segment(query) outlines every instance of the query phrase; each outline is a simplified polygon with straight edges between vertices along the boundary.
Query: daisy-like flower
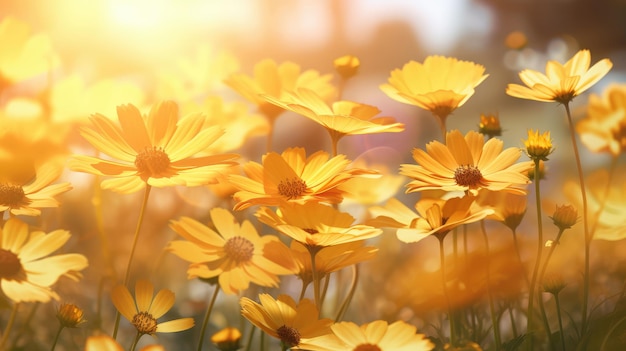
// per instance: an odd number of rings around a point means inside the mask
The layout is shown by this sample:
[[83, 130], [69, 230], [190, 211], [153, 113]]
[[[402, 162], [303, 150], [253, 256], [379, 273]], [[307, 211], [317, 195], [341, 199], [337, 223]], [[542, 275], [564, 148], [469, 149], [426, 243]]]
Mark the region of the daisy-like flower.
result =
[[55, 197], [72, 189], [72, 186], [67, 182], [53, 184], [64, 170], [62, 164], [54, 160], [51, 160], [37, 167], [33, 178], [25, 182], [18, 179], [12, 179], [11, 175], [4, 175], [4, 170], [0, 172], [0, 212], [7, 211], [15, 215], [23, 215], [36, 216], [41, 215], [41, 208], [49, 208], [56, 207], [60, 204]]
[[[95, 335], [87, 338], [85, 346], [85, 351], [124, 351], [124, 348], [120, 345], [114, 339], [107, 335]], [[160, 345], [148, 345], [140, 349], [140, 351], [165, 351], [164, 347]]]
[[323, 126], [328, 132], [331, 138], [334, 150], [336, 151], [337, 142], [343, 137], [347, 135], [358, 135], [391, 132], [400, 132], [404, 130], [404, 125], [398, 122], [392, 117], [375, 117], [380, 113], [379, 109], [373, 106], [345, 100], [333, 102], [331, 105], [327, 104], [319, 93], [307, 88], [299, 88], [292, 94], [287, 93], [288, 99], [285, 101], [278, 100], [268, 95], [263, 96], [266, 100], [276, 105], [304, 116]]
[[539, 131], [534, 131], [530, 128], [528, 131], [528, 138], [524, 140], [524, 144], [526, 149], [526, 154], [533, 160], [540, 160], [547, 161], [548, 159], [547, 157], [553, 152], [552, 141], [549, 130], [539, 135]]
[[626, 150], [626, 85], [621, 85], [613, 84], [603, 91], [602, 95], [590, 94], [588, 102], [586, 116], [576, 124], [576, 130], [580, 136], [581, 142], [593, 152], [609, 152], [612, 156], [617, 157]]
[[502, 128], [501, 127], [499, 118], [497, 114], [480, 114], [480, 121], [478, 131], [483, 134], [488, 136], [490, 138], [501, 136], [502, 132]]
[[519, 77], [526, 86], [515, 84], [509, 84], [506, 89], [507, 94], [514, 97], [539, 101], [550, 102], [568, 103], [575, 97], [579, 95], [591, 87], [607, 74], [612, 67], [612, 63], [608, 58], [603, 59], [595, 64], [590, 68], [591, 55], [589, 50], [580, 50], [569, 60], [564, 65], [556, 61], [549, 61], [546, 65], [546, 74], [541, 73], [533, 70], [527, 69], [520, 72]]
[[93, 128], [84, 127], [81, 134], [97, 149], [117, 161], [81, 155], [76, 155], [70, 162], [70, 170], [112, 177], [102, 181], [101, 187], [123, 193], [131, 193], [141, 189], [148, 185], [156, 187], [164, 187], [180, 185], [187, 186], [198, 186], [213, 182], [220, 171], [234, 164], [233, 160], [239, 156], [232, 154], [194, 156], [205, 151], [224, 133], [219, 126], [206, 127], [205, 123], [206, 117], [201, 114], [187, 115], [179, 120], [177, 103], [166, 101], [154, 105], [148, 115], [143, 116], [137, 108], [131, 104], [118, 106], [119, 126], [103, 115], [96, 114], [91, 117]]
[[484, 74], [484, 66], [468, 61], [463, 61], [452, 57], [434, 56], [428, 56], [423, 63], [412, 61], [408, 62], [400, 69], [396, 69], [392, 71], [387, 84], [382, 84], [379, 88], [391, 98], [400, 102], [417, 106], [430, 112], [439, 118], [443, 130], [445, 131], [445, 123], [446, 117], [463, 104], [474, 94], [474, 88], [489, 76]]
[[441, 239], [454, 228], [464, 224], [468, 224], [481, 220], [494, 213], [494, 209], [477, 209], [474, 205], [475, 198], [471, 196], [465, 196], [461, 198], [457, 197], [448, 199], [449, 200], [425, 198], [417, 202], [415, 206], [417, 214], [395, 198], [390, 199], [384, 207], [372, 207], [371, 212], [374, 218], [366, 223], [374, 226], [398, 228], [396, 234], [399, 240], [408, 243], [417, 242], [431, 235], [435, 235]]
[[134, 300], [126, 285], [118, 285], [113, 288], [111, 294], [111, 298], [114, 305], [120, 313], [136, 328], [138, 335], [161, 333], [167, 333], [183, 331], [191, 328], [195, 325], [193, 318], [182, 318], [164, 322], [158, 322], [156, 321], [171, 309], [175, 302], [175, 295], [172, 291], [165, 289], [159, 291], [154, 296], [154, 286], [147, 280], [138, 280], [135, 285], [135, 296]]
[[302, 204], [293, 204], [282, 207], [275, 211], [263, 206], [256, 214], [260, 221], [308, 247], [325, 247], [363, 240], [380, 235], [382, 230], [366, 225], [354, 224], [355, 219], [350, 214], [339, 211], [331, 206], [313, 202]]
[[525, 215], [527, 208], [527, 196], [519, 194], [499, 191], [481, 191], [478, 195], [476, 201], [478, 205], [484, 208], [491, 208], [496, 212], [486, 218], [495, 220], [500, 222], [507, 226], [511, 231], [515, 232]]
[[303, 346], [304, 348], [321, 351], [343, 351], [347, 350], [362, 351], [426, 351], [434, 349], [435, 345], [423, 334], [419, 334], [416, 327], [401, 321], [397, 321], [391, 324], [382, 320], [377, 320], [360, 326], [352, 322], [342, 322], [336, 323], [331, 326], [332, 334], [308, 340]]
[[331, 319], [319, 319], [318, 309], [310, 299], [304, 299], [297, 303], [290, 296], [283, 294], [279, 295], [277, 299], [272, 298], [269, 294], [259, 294], [260, 304], [255, 302], [248, 298], [244, 297], [240, 298], [241, 311], [242, 315], [253, 324], [269, 335], [280, 340], [282, 344], [288, 348], [298, 347], [302, 343], [309, 339], [330, 333]]
[[295, 264], [291, 259], [288, 248], [275, 236], [271, 235], [260, 236], [252, 223], [246, 220], [239, 224], [228, 210], [220, 208], [215, 208], [210, 211], [211, 220], [215, 230], [193, 219], [186, 217], [171, 222], [171, 228], [188, 241], [171, 241], [167, 249], [181, 258], [191, 263], [187, 272], [189, 278], [213, 278], [217, 277], [221, 288], [226, 294], [235, 294], [248, 288], [250, 282], [261, 286], [276, 287], [279, 281], [277, 274], [292, 274], [295, 269]]
[[257, 105], [260, 112], [264, 114], [269, 120], [271, 125], [278, 116], [284, 112], [284, 109], [271, 103], [262, 98], [261, 94], [269, 95], [279, 100], [284, 100], [286, 97], [286, 93], [291, 92], [300, 87], [305, 87], [318, 92], [325, 99], [329, 99], [336, 94], [336, 89], [330, 82], [333, 76], [329, 74], [323, 75], [314, 70], [308, 70], [302, 71], [300, 66], [292, 62], [285, 62], [279, 65], [274, 61], [269, 59], [265, 59], [256, 64], [254, 68], [254, 76], [249, 76], [242, 73], [236, 73], [229, 76], [224, 82], [248, 100]]
[[211, 336], [211, 342], [221, 351], [236, 351], [241, 348], [240, 343], [242, 336], [241, 332], [237, 328], [231, 327], [227, 327], [222, 329], [216, 333]]
[[8, 298], [15, 302], [48, 302], [52, 299], [58, 300], [59, 296], [51, 288], [62, 275], [78, 282], [81, 276], [79, 272], [88, 266], [87, 258], [80, 254], [65, 254], [49, 256], [60, 248], [70, 239], [70, 232], [63, 230], [56, 230], [46, 234], [40, 231], [29, 232], [29, 226], [16, 218], [9, 218], [0, 231], [0, 289]]
[[82, 309], [73, 304], [69, 303], [64, 303], [59, 306], [57, 311], [56, 316], [61, 326], [69, 328], [75, 328], [79, 325], [85, 322], [85, 320], [83, 317], [84, 313]]
[[335, 59], [333, 62], [334, 67], [337, 72], [342, 79], [346, 80], [356, 75], [360, 66], [360, 61], [357, 56], [349, 55], [345, 55]]
[[345, 155], [340, 155], [330, 158], [329, 154], [323, 151], [319, 151], [307, 157], [305, 148], [288, 148], [281, 154], [271, 152], [263, 156], [262, 165], [252, 161], [243, 165], [243, 169], [247, 176], [235, 175], [229, 175], [229, 181], [239, 190], [233, 195], [236, 201], [235, 210], [242, 210], [254, 205], [279, 206], [289, 202], [305, 203], [310, 201], [319, 202], [339, 203], [343, 198], [344, 191], [337, 187], [352, 177], [372, 173], [366, 170], [349, 168], [350, 162]]
[[485, 143], [483, 135], [474, 131], [469, 131], [464, 137], [459, 130], [454, 130], [447, 133], [446, 144], [436, 141], [432, 141], [426, 145], [426, 151], [419, 149], [414, 149], [413, 156], [418, 165], [402, 164], [400, 173], [413, 179], [407, 186], [407, 193], [433, 189], [439, 189], [447, 191], [464, 191], [476, 195], [479, 189], [500, 190], [525, 194], [525, 190], [519, 186], [530, 183], [526, 173], [533, 166], [533, 162], [528, 161], [515, 164], [521, 154], [521, 150], [517, 148], [509, 148], [503, 151], [503, 141], [494, 137]]

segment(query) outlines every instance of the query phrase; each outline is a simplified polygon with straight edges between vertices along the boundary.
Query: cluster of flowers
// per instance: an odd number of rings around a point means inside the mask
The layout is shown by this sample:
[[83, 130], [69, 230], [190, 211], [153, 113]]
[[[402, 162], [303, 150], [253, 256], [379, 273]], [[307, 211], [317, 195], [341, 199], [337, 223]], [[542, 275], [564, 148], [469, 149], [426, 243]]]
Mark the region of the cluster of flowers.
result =
[[[280, 65], [269, 59], [256, 64], [253, 77], [236, 71], [225, 77], [224, 83], [256, 106], [259, 114], [248, 113], [244, 105], [228, 105], [217, 97], [207, 98], [203, 114], [177, 100], [157, 101], [146, 114], [133, 104], [117, 105], [117, 121], [96, 111], [79, 132], [93, 149], [69, 158], [68, 170], [96, 175], [98, 186], [121, 194], [144, 193], [124, 275], [110, 288], [110, 300], [118, 311], [112, 335], [100, 328], [86, 340], [85, 350], [122, 350], [116, 339], [122, 315], [137, 331], [129, 349], [135, 350], [142, 335], [183, 331], [195, 327], [193, 317], [159, 321], [175, 304], [174, 292], [165, 288], [156, 293], [146, 271], [132, 272], [152, 188], [208, 186], [223, 205], [210, 208], [206, 222], [188, 215], [169, 220], [169, 228], [185, 240], [172, 240], [160, 248], [188, 262], [187, 278], [200, 279], [215, 287], [199, 333], [198, 351], [204, 347], [204, 337], [218, 293], [241, 295], [255, 286], [269, 291], [239, 299], [241, 315], [260, 330], [278, 340], [283, 350], [429, 350], [439, 347], [450, 350], [468, 347], [478, 350], [482, 341], [464, 332], [466, 318], [452, 301], [451, 290], [457, 288], [448, 275], [444, 239], [458, 228], [480, 221], [488, 247], [485, 220], [501, 221], [514, 233], [526, 210], [527, 187], [533, 178], [538, 200], [543, 163], [554, 150], [549, 132], [529, 130], [524, 149], [504, 146], [498, 117], [482, 115], [480, 131], [447, 130], [447, 117], [474, 95], [474, 89], [487, 77], [484, 66], [450, 57], [429, 56], [421, 63], [413, 61], [394, 71], [381, 89], [392, 99], [431, 111], [441, 126], [442, 138], [413, 151], [414, 164], [402, 164], [398, 175], [370, 165], [359, 164], [339, 152], [339, 142], [344, 136], [403, 132], [405, 126], [391, 117], [380, 117], [377, 107], [340, 98], [346, 83], [357, 74], [360, 63], [356, 56], [343, 56], [334, 62], [341, 83], [335, 87], [330, 76], [287, 62]], [[579, 174], [574, 205], [558, 206], [551, 219], [560, 231], [543, 260], [542, 206], [537, 199], [538, 248], [526, 280], [526, 305], [510, 307], [525, 311], [526, 334], [513, 336], [531, 347], [538, 339], [555, 348], [538, 284], [557, 299], [563, 283], [547, 284], [546, 268], [563, 232], [577, 222], [581, 210], [585, 228], [585, 277], [580, 329], [582, 336], [588, 329], [589, 248], [593, 237], [611, 238], [615, 230], [613, 219], [619, 217], [612, 197], [623, 195], [623, 190], [612, 191], [611, 182], [604, 193], [589, 202], [575, 140], [576, 128], [581, 139], [592, 151], [610, 152], [616, 159], [626, 147], [626, 86], [611, 86], [604, 97], [591, 95], [588, 117], [574, 126], [568, 104], [609, 72], [612, 63], [606, 58], [590, 67], [590, 51], [581, 50], [565, 64], [549, 61], [545, 74], [528, 70], [519, 73], [525, 86], [510, 84], [506, 92], [513, 97], [564, 104], [569, 121]], [[56, 290], [64, 276], [78, 281], [89, 262], [83, 254], [50, 255], [70, 241], [69, 231], [57, 230], [47, 233], [34, 229], [23, 216], [39, 216], [43, 208], [58, 207], [57, 196], [72, 189], [69, 183], [55, 183], [64, 170], [66, 157], [17, 152], [7, 145], [16, 134], [13, 127], [2, 130], [0, 146], [9, 156], [3, 158], [0, 179], [1, 242], [0, 253], [0, 288], [13, 310], [2, 333], [1, 350], [6, 346], [20, 303], [62, 301]], [[357, 288], [360, 263], [372, 259], [380, 249], [374, 243], [385, 230], [394, 230], [399, 241], [412, 244], [432, 235], [439, 240], [441, 284], [449, 330], [429, 338], [408, 321], [373, 320], [361, 325], [343, 319]], [[309, 152], [299, 144], [276, 153], [271, 146], [276, 119], [288, 110], [316, 122], [328, 132], [332, 150]], [[51, 67], [32, 63], [39, 55], [36, 37], [25, 36], [18, 42], [15, 57], [0, 57], [0, 93], [12, 94], [11, 87]], [[497, 298], [491, 289], [489, 264], [485, 274], [493, 337], [484, 343], [502, 348], [501, 311], [494, 306]], [[240, 330], [229, 326], [210, 338], [219, 350], [260, 349], [264, 346], [242, 345]], [[241, 162], [237, 151], [250, 135], [266, 135], [268, 143], [260, 161]], [[62, 330], [83, 324], [83, 309], [66, 302], [58, 307], [59, 328], [52, 346], [53, 350]], [[337, 293], [346, 299], [331, 309], [327, 298], [331, 274], [349, 267], [353, 279], [336, 283]], [[414, 211], [393, 196], [407, 177], [406, 193], [421, 192]], [[281, 285], [281, 276], [297, 276], [303, 285], [296, 299]], [[364, 205], [369, 213], [361, 222], [341, 207], [348, 200]], [[51, 89], [38, 98], [41, 113], [51, 124]], [[261, 234], [251, 219], [237, 219], [252, 208], [254, 217], [277, 234]], [[10, 29], [21, 26], [15, 19], [4, 20], [0, 35], [16, 35]], [[5, 106], [2, 126], [15, 123]], [[32, 56], [27, 74], [19, 60]], [[517, 162], [525, 150], [530, 161]], [[561, 344], [565, 350], [565, 333], [560, 327]], [[152, 344], [143, 350], [158, 350], [164, 347]], [[534, 324], [543, 316], [544, 331]], [[129, 289], [134, 279], [134, 298]], [[97, 204], [103, 195], [96, 192]]]

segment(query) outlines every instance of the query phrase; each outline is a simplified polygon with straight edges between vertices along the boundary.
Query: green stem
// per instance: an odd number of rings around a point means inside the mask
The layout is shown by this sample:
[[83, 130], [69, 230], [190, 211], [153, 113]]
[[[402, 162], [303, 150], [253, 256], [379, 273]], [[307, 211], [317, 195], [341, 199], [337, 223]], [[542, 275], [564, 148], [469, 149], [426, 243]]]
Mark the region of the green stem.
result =
[[[537, 217], [538, 234], [537, 243], [537, 255], [530, 283], [528, 299], [527, 322], [527, 332], [529, 335], [527, 346], [529, 351], [533, 349], [533, 335], [534, 307], [535, 287], [542, 255], [543, 245], [543, 237], [542, 214], [541, 206], [540, 185], [540, 181], [537, 177], [535, 181], [535, 194]], [[534, 159], [534, 170], [535, 174], [539, 174], [539, 169], [540, 159]]]
[[64, 327], [63, 325], [60, 325], [54, 339], [51, 349], [51, 351], [54, 351], [60, 335]]
[[480, 222], [485, 244], [486, 252], [487, 253], [485, 258], [486, 262], [486, 285], [489, 303], [490, 313], [491, 317], [494, 336], [496, 347], [496, 351], [500, 349], [501, 342], [501, 338], [499, 325], [498, 318], [495, 311], [493, 295], [490, 286], [491, 283], [490, 278], [490, 254], [488, 237], [485, 225], [485, 221], [481, 220]]
[[584, 271], [583, 297], [582, 306], [582, 311], [581, 334], [585, 333], [587, 326], [589, 292], [590, 258], [590, 249], [592, 236], [590, 233], [588, 226], [588, 209], [584, 178], [582, 166], [576, 140], [576, 134], [569, 107], [569, 103], [563, 103], [566, 111], [572, 144], [578, 173], [581, 192], [583, 209], [583, 221], [585, 242]]
[[137, 345], [139, 340], [143, 334], [142, 334], [138, 331], [135, 337], [131, 346], [130, 351], [135, 351]]
[[560, 336], [562, 346], [562, 350], [566, 350], [565, 343], [564, 331], [562, 321], [561, 310], [559, 297], [558, 292], [554, 294], [555, 301], [558, 320]]
[[[146, 184], [143, 200], [141, 205], [140, 212], [134, 235], [133, 241], [129, 258], [126, 269], [124, 280], [124, 286], [128, 286], [130, 275], [130, 271], [131, 265], [133, 260], [137, 245], [140, 231], [142, 226], [146, 208], [150, 193], [152, 187], [148, 184]], [[120, 313], [118, 310], [116, 313], [115, 324], [113, 334], [113, 338], [115, 341], [118, 332], [120, 320]]]
[[[564, 229], [560, 229], [556, 237], [549, 250], [540, 272], [538, 280], [541, 284], [543, 284], [545, 273], [551, 257], [555, 250], [564, 231]], [[551, 338], [551, 330], [548, 321], [544, 306], [543, 299], [539, 298], [538, 300], [539, 302], [543, 320], [544, 322], [544, 328], [548, 336], [550, 343], [551, 349], [555, 350]], [[538, 293], [539, 297], [542, 295]]]
[[447, 283], [445, 265], [445, 259], [444, 240], [445, 236], [439, 234], [437, 237], [439, 241], [440, 265], [441, 276], [442, 282], [443, 291], [448, 311], [448, 315], [450, 331], [450, 342], [452, 346], [456, 346], [456, 333], [453, 313], [447, 288]]
[[252, 341], [256, 328], [253, 324], [249, 334], [246, 345], [245, 351], [250, 351], [250, 346], [251, 348]]
[[316, 246], [307, 246], [310, 254], [313, 285], [314, 295], [314, 299], [318, 312], [322, 311], [321, 310], [321, 303], [320, 286], [320, 282], [319, 273], [316, 268], [316, 260], [315, 262], [317, 252], [319, 251], [320, 247]]
[[4, 350], [4, 346], [7, 340], [8, 340], [8, 336], [14, 323], [19, 305], [19, 303], [15, 303], [12, 310], [8, 323], [3, 333], [2, 338], [0, 341], [0, 350]]
[[198, 344], [197, 351], [201, 351], [203, 343], [205, 333], [211, 313], [218, 295], [219, 289], [220, 291], [219, 285], [216, 285], [215, 289], [205, 315], [201, 329], [200, 334], [200, 338]]
[[345, 299], [342, 304], [340, 309], [335, 318], [335, 322], [339, 322], [343, 317], [345, 313], [353, 298], [357, 286], [359, 273], [358, 264], [352, 265], [353, 274], [351, 282], [350, 289]]

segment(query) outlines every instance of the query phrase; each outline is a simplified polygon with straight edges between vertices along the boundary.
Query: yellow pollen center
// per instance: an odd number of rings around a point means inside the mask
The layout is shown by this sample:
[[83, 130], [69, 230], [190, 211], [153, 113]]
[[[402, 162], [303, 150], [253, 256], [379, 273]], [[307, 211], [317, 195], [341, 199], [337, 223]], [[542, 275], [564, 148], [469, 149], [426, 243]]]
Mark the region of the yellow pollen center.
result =
[[145, 148], [136, 156], [135, 165], [137, 168], [140, 175], [147, 177], [158, 175], [167, 170], [171, 162], [168, 156], [161, 147], [150, 146]]
[[381, 349], [376, 345], [371, 344], [367, 343], [369, 344], [361, 344], [352, 350], [354, 351], [381, 351]]
[[277, 334], [283, 344], [291, 347], [299, 345], [301, 337], [299, 331], [291, 327], [290, 327], [284, 325], [277, 329]]
[[0, 183], [0, 205], [12, 207], [19, 207], [19, 205], [24, 203], [26, 199], [25, 194], [22, 187], [20, 186], [4, 183]]
[[455, 170], [454, 177], [455, 180], [458, 185], [463, 186], [474, 187], [479, 184], [482, 178], [482, 175], [480, 171], [476, 166], [472, 165], [464, 165], [459, 167]]
[[307, 188], [305, 183], [301, 178], [295, 177], [291, 179], [286, 179], [282, 181], [278, 184], [278, 190], [279, 194], [286, 197], [290, 200], [292, 199], [301, 197], [305, 192]]
[[238, 263], [250, 261], [249, 260], [253, 257], [254, 247], [253, 243], [243, 237], [239, 236], [235, 236], [227, 240], [224, 246], [224, 250], [227, 256]]
[[18, 273], [22, 270], [22, 266], [20, 260], [15, 253], [4, 249], [0, 249], [0, 279], [14, 279]]
[[140, 334], [149, 334], [151, 335], [155, 333], [157, 329], [157, 322], [155, 318], [149, 313], [145, 312], [140, 312], [134, 316], [131, 322], [136, 328]]

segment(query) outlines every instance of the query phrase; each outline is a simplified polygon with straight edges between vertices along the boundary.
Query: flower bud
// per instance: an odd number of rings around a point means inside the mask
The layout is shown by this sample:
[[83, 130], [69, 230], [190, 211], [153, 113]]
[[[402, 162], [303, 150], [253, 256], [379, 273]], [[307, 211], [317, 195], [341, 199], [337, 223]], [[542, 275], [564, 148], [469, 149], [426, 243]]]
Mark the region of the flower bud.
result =
[[557, 206], [553, 216], [549, 217], [553, 220], [553, 222], [558, 228], [562, 230], [570, 228], [576, 223], [578, 218], [578, 214], [577, 209], [573, 206], [568, 204], [568, 205]]
[[348, 79], [356, 75], [360, 66], [360, 61], [356, 56], [350, 55], [345, 55], [334, 60], [334, 65], [336, 70], [340, 76], [344, 79]]

